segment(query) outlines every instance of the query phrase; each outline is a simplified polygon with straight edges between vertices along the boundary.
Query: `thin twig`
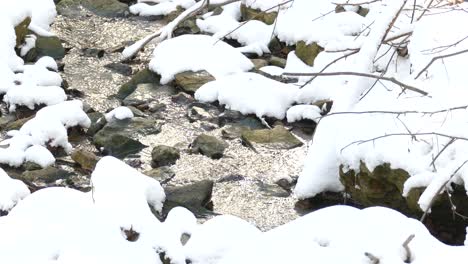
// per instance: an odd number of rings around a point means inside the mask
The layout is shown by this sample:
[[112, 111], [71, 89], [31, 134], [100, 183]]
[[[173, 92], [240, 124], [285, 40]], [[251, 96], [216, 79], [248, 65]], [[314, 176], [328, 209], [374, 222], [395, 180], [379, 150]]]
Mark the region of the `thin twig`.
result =
[[404, 89], [402, 90], [410, 90], [414, 92], [418, 93], [424, 96], [428, 96], [428, 93], [420, 89], [413, 86], [408, 85], [399, 81], [393, 77], [385, 77], [383, 76], [365, 73], [353, 72], [328, 72], [326, 73], [283, 73], [283, 75], [290, 76], [337, 76], [344, 75], [355, 76], [371, 78], [379, 79], [392, 82], [393, 83], [398, 85]]
[[220, 40], [225, 38], [242, 27], [249, 22], [272, 10], [287, 4], [292, 2], [295, 0], [288, 0], [288, 1], [278, 4], [261, 12], [260, 12], [251, 18], [242, 23], [238, 26], [221, 37], [213, 44], [215, 44], [220, 41]]
[[420, 133], [411, 133], [413, 134], [407, 133], [391, 133], [364, 140], [357, 140], [350, 143], [341, 149], [341, 152], [347, 148], [351, 146], [356, 144], [360, 145], [365, 143], [372, 142], [376, 140], [389, 137], [402, 136], [412, 136], [410, 137], [417, 136], [439, 136], [447, 138], [455, 139], [464, 141], [468, 141], [468, 138], [450, 135], [442, 133], [436, 132], [422, 132]]
[[420, 220], [420, 222], [424, 222], [425, 219], [428, 213], [436, 199], [436, 198], [440, 193], [446, 186], [450, 181], [458, 172], [467, 162], [468, 164], [468, 160], [465, 160], [450, 176], [447, 181], [443, 184], [441, 186], [436, 193], [432, 198], [428, 206]]
[[[344, 59], [350, 56], [358, 53], [359, 51], [360, 50], [355, 50], [338, 58], [332, 61], [322, 68], [319, 72], [320, 73], [322, 73], [329, 67], [340, 60]], [[302, 85], [301, 85], [300, 89], [304, 88], [306, 86], [312, 82], [312, 81], [318, 77], [319, 76], [317, 76], [312, 77], [312, 78]]]
[[404, 262], [406, 263], [410, 263], [412, 258], [412, 256], [411, 251], [409, 247], [409, 243], [414, 239], [415, 235], [413, 234], [412, 234], [404, 241], [403, 245], [402, 245], [406, 252], [406, 258]]
[[380, 261], [377, 257], [372, 254], [368, 252], [365, 252], [364, 255], [369, 258], [372, 264], [379, 264], [380, 262]]
[[422, 74], [424, 72], [436, 61], [440, 59], [456, 56], [461, 54], [466, 53], [468, 52], [468, 49], [464, 49], [466, 50], [463, 50], [456, 52], [444, 55], [433, 57], [429, 63], [419, 72], [415, 78], [416, 79], [418, 79]]
[[435, 164], [436, 160], [440, 157], [443, 152], [452, 144], [457, 140], [454, 138], [452, 138], [437, 154], [432, 160], [430, 164], [430, 166], [436, 165]]

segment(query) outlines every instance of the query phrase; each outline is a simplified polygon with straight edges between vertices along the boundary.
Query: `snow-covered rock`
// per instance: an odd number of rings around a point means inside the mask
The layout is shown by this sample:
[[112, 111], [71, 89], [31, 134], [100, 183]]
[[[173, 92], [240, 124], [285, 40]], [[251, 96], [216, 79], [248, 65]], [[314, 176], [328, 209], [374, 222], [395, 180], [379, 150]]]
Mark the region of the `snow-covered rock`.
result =
[[19, 201], [31, 193], [25, 184], [19, 180], [12, 179], [8, 176], [4, 170], [0, 168], [0, 211], [8, 211], [16, 205]]
[[149, 66], [151, 70], [161, 75], [161, 83], [165, 84], [174, 79], [174, 75], [186, 71], [196, 71], [205, 70], [216, 78], [219, 78], [230, 74], [242, 72], [250, 70], [253, 66], [251, 61], [234, 48], [222, 41], [210, 36], [198, 35], [184, 35], [167, 40], [159, 44], [154, 51], [152, 59]]
[[266, 116], [281, 119], [285, 117], [287, 109], [295, 102], [297, 94], [299, 90], [296, 86], [275, 81], [255, 73], [240, 73], [227, 76], [208, 83], [199, 88], [195, 94], [196, 99], [203, 102], [210, 102], [219, 101], [219, 103], [225, 105], [230, 109], [239, 111], [244, 114], [254, 114], [260, 117]]

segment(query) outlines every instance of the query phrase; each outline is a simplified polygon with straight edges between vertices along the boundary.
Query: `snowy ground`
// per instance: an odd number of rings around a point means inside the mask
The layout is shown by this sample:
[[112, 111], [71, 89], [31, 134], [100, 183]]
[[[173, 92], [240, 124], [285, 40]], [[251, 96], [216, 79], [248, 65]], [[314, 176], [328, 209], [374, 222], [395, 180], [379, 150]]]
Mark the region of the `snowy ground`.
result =
[[[120, 22], [103, 19], [103, 38], [91, 41], [95, 46], [108, 50], [116, 43], [122, 44], [119, 32], [142, 38], [156, 29], [160, 41], [150, 58], [144, 53], [137, 58], [162, 77], [161, 84], [170, 83], [175, 74], [189, 70], [205, 70], [217, 79], [203, 85], [193, 96], [199, 101], [218, 103], [246, 115], [250, 113], [267, 124], [266, 118], [293, 120], [310, 119], [318, 123], [313, 139], [308, 145], [291, 150], [256, 149], [257, 153], [235, 141], [231, 141], [222, 160], [212, 160], [204, 156], [184, 153], [175, 167], [175, 185], [206, 178], [216, 181], [236, 173], [246, 177], [233, 184], [218, 184], [214, 192], [215, 212], [224, 213], [200, 224], [192, 213], [181, 207], [173, 208], [163, 223], [152, 214], [162, 210], [167, 195], [160, 183], [114, 157], [102, 157], [91, 174], [89, 193], [62, 187], [47, 188], [31, 193], [26, 184], [11, 177], [0, 168], [0, 213], [9, 215], [0, 216], [0, 263], [167, 263], [296, 263], [451, 263], [465, 263], [468, 256], [468, 237], [465, 246], [448, 246], [435, 239], [420, 221], [409, 218], [394, 210], [381, 207], [358, 209], [346, 206], [334, 206], [316, 211], [293, 221], [297, 216], [291, 208], [295, 200], [313, 197], [325, 191], [342, 191], [344, 187], [338, 178], [338, 169], [358, 170], [362, 161], [370, 170], [383, 163], [405, 170], [410, 176], [404, 184], [402, 195], [406, 196], [413, 188], [426, 187], [417, 203], [422, 210], [428, 212], [436, 195], [441, 192], [451, 192], [451, 183], [468, 187], [466, 107], [466, 75], [462, 66], [467, 59], [468, 42], [465, 32], [446, 28], [468, 23], [467, 4], [450, 5], [445, 1], [373, 1], [359, 5], [370, 10], [366, 16], [359, 15], [358, 1], [346, 1], [339, 9], [333, 1], [242, 0], [242, 4], [270, 12], [279, 12], [273, 27], [257, 21], [226, 37], [237, 40], [243, 47], [235, 48], [217, 38], [241, 25], [239, 3], [230, 3], [220, 15], [206, 14], [197, 23], [202, 30], [215, 36], [189, 35], [170, 38], [178, 20], [204, 5], [206, 1], [170, 0], [155, 0], [152, 6], [141, 1], [129, 10], [142, 16], [168, 14], [178, 5], [187, 11], [164, 27], [138, 29], [144, 22], [121, 23], [130, 28], [113, 30]], [[1, 4], [0, 13], [0, 80], [0, 89], [9, 112], [44, 106], [19, 128], [6, 131], [0, 150], [0, 162], [11, 167], [19, 167], [29, 161], [44, 168], [56, 162], [55, 148], [63, 149], [66, 157], [75, 147], [68, 139], [72, 129], [85, 130], [92, 125], [81, 100], [72, 100], [64, 91], [56, 62], [48, 56], [29, 66], [16, 54], [14, 27], [28, 16], [33, 17], [29, 28], [40, 35], [51, 35], [50, 26], [56, 15], [53, 0], [20, 0]], [[69, 42], [72, 51], [64, 60], [71, 87], [85, 92], [84, 101], [101, 111], [115, 109], [104, 116], [108, 121], [134, 118], [134, 113], [107, 97], [117, 92], [105, 86], [129, 79], [108, 73], [105, 80], [91, 72], [103, 63], [115, 62], [118, 58], [115, 53], [100, 61], [75, 57], [84, 43], [74, 43], [90, 32], [73, 35], [78, 28], [70, 24], [72, 32], [62, 29], [58, 35]], [[323, 49], [310, 67], [293, 50], [288, 54], [285, 68], [264, 69], [284, 76], [299, 76], [298, 84], [283, 83], [249, 71], [254, 65], [243, 53], [261, 55], [271, 52], [267, 46], [268, 34], [287, 44], [314, 43]], [[162, 144], [185, 148], [203, 129], [201, 123], [188, 123], [184, 108], [166, 96], [157, 99], [167, 105], [161, 134], [142, 137], [141, 141], [150, 146]], [[255, 184], [259, 181], [270, 184], [278, 178], [300, 175], [293, 197], [273, 198], [259, 194]], [[328, 116], [321, 117], [322, 109], [311, 104], [324, 99], [334, 101]], [[148, 149], [141, 152], [142, 170], [148, 169], [151, 154]], [[89, 27], [95, 20], [71, 21]], [[71, 22], [59, 17], [55, 26], [63, 26]], [[138, 42], [124, 51], [126, 56], [142, 42]], [[408, 39], [406, 54], [400, 49], [404, 42]], [[316, 72], [328, 75], [311, 80]], [[208, 133], [220, 137], [220, 128]], [[227, 1], [217, 0], [211, 4], [221, 4]], [[113, 36], [115, 42], [106, 42]]]

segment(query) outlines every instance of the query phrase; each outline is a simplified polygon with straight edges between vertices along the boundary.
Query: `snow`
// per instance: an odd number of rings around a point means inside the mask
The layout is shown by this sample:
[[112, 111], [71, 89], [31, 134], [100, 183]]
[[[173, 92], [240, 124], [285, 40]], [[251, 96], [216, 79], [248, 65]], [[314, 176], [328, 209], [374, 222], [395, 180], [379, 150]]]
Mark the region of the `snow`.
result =
[[[464, 263], [468, 254], [465, 246], [454, 247], [445, 245], [433, 238], [423, 224], [391, 209], [380, 207], [372, 207], [362, 210], [346, 206], [333, 206], [313, 212], [296, 220], [266, 232], [262, 232], [249, 223], [239, 218], [227, 215], [215, 217], [199, 225], [193, 214], [186, 209], [177, 207], [170, 211], [166, 222], [160, 223], [151, 212], [149, 205], [160, 211], [165, 197], [163, 189], [157, 181], [140, 173], [116, 158], [108, 156], [100, 159], [91, 177], [93, 191], [86, 193], [66, 188], [56, 187], [43, 189], [30, 195], [25, 185], [18, 181], [10, 179], [4, 172], [0, 170], [0, 189], [11, 184], [17, 185], [12, 194], [0, 192], [0, 204], [4, 205], [3, 195], [8, 194], [7, 203], [23, 198], [6, 216], [0, 218], [0, 262], [5, 263], [26, 263], [32, 261], [36, 263], [116, 263], [121, 264], [136, 263], [162, 263], [159, 258], [160, 251], [171, 259], [171, 263], [182, 264], [188, 260], [193, 264], [266, 263], [302, 263], [306, 262], [367, 264], [371, 260], [364, 254], [367, 252], [378, 258], [382, 264], [404, 263], [408, 255], [402, 243], [414, 234], [409, 246], [411, 253], [411, 264], [438, 263], [443, 260], [453, 263]], [[138, 232], [137, 241], [127, 241], [125, 231]], [[180, 243], [180, 234], [189, 234], [190, 238], [185, 246]]]
[[34, 145], [26, 149], [25, 154], [25, 161], [33, 162], [34, 163], [39, 165], [44, 168], [51, 165], [55, 163], [55, 159], [48, 149], [42, 146], [38, 145]]
[[[341, 191], [343, 187], [338, 179], [338, 166], [344, 164], [344, 169], [358, 171], [360, 163], [364, 162], [370, 170], [384, 163], [390, 163], [392, 168], [402, 168], [412, 176], [405, 183], [402, 195], [406, 196], [412, 188], [427, 187], [418, 202], [422, 210], [426, 210], [437, 193], [446, 183], [466, 184], [468, 170], [464, 167], [457, 171], [458, 167], [466, 160], [466, 141], [462, 140], [452, 143], [432, 164], [434, 159], [445, 145], [449, 144], [451, 136], [466, 138], [466, 124], [461, 120], [466, 120], [466, 110], [441, 111], [437, 114], [426, 114], [417, 112], [432, 112], [465, 105], [466, 90], [464, 85], [468, 80], [461, 67], [467, 58], [465, 54], [437, 61], [418, 77], [419, 72], [436, 56], [453, 53], [468, 48], [468, 42], [461, 40], [466, 36], [457, 31], [446, 31], [451, 23], [468, 21], [464, 11], [454, 11], [426, 16], [420, 21], [409, 27], [411, 15], [403, 14], [396, 22], [396, 31], [390, 31], [389, 36], [404, 32], [413, 32], [408, 48], [409, 58], [392, 58], [392, 50], [384, 56], [389, 47], [385, 45], [376, 50], [386, 30], [386, 26], [393, 19], [389, 16], [398, 10], [401, 2], [395, 1], [383, 6], [374, 6], [366, 19], [379, 18], [372, 24], [370, 33], [355, 40], [362, 43], [360, 52], [345, 60], [340, 61], [324, 72], [352, 71], [373, 73], [377, 69], [384, 69], [390, 60], [387, 75], [428, 92], [430, 96], [425, 97], [413, 92], [407, 91], [402, 94], [400, 87], [389, 82], [379, 83], [367, 94], [367, 89], [374, 85], [374, 80], [348, 76], [319, 77], [300, 91], [297, 101], [307, 103], [323, 99], [332, 99], [334, 103], [331, 113], [321, 121], [316, 131], [302, 172], [295, 190], [295, 195], [300, 199], [310, 197], [324, 191]], [[319, 63], [308, 70], [318, 72], [333, 58], [328, 56], [328, 52], [321, 52], [315, 61]], [[408, 131], [424, 134], [417, 136], [417, 142], [408, 135]], [[364, 114], [369, 111], [385, 111], [403, 114], [381, 113]], [[383, 135], [389, 135], [377, 140], [371, 140]], [[380, 58], [376, 63], [372, 58]]]
[[134, 117], [134, 115], [132, 111], [127, 107], [121, 106], [114, 109], [105, 115], [106, 120], [109, 122], [113, 119], [122, 120], [126, 119], [130, 119]]
[[320, 113], [321, 113], [321, 109], [317, 106], [313, 105], [295, 105], [288, 109], [287, 114], [287, 121], [291, 123], [305, 119], [312, 120], [316, 122], [317, 123], [320, 119], [322, 117]]
[[[241, 0], [242, 4], [253, 9], [257, 9], [262, 11], [271, 12], [276, 12], [278, 8], [272, 8], [277, 6], [286, 2], [288, 1], [286, 0]], [[280, 8], [286, 8], [290, 6], [290, 4], [285, 4]]]
[[220, 15], [215, 16], [211, 16], [202, 20], [203, 19], [197, 19], [196, 24], [202, 32], [212, 33], [214, 38], [224, 38], [237, 40], [242, 46], [239, 50], [244, 53], [254, 53], [260, 56], [266, 53], [270, 53], [268, 46], [273, 34], [273, 25], [267, 25], [260, 21], [254, 20], [242, 23], [238, 22], [237, 13], [222, 12]]
[[[276, 34], [279, 40], [292, 45], [302, 40], [307, 43], [316, 42], [322, 47], [326, 48], [329, 43], [341, 42], [346, 43], [354, 39], [353, 35], [358, 33], [365, 28], [367, 21], [373, 22], [353, 12], [334, 13], [335, 5], [330, 0], [318, 0], [314, 1], [302, 0], [295, 0], [291, 7], [282, 10], [278, 16], [276, 27]], [[303, 12], [307, 10], [310, 12]]]
[[[52, 154], [45, 148], [36, 148], [28, 152], [29, 146], [42, 146], [61, 147], [68, 153], [72, 151], [72, 146], [68, 141], [67, 128], [78, 126], [85, 128], [89, 128], [91, 121], [82, 109], [82, 101], [74, 100], [60, 103], [56, 105], [45, 107], [37, 112], [35, 117], [25, 123], [18, 131], [14, 130], [8, 132], [9, 138], [0, 143], [2, 145], [9, 146], [6, 148], [0, 148], [0, 163], [7, 164], [11, 166], [18, 167], [26, 160], [34, 161], [44, 167], [50, 165], [53, 160]], [[34, 150], [40, 152], [34, 154]]]
[[173, 80], [175, 74], [187, 71], [196, 71], [205, 70], [216, 78], [235, 73], [247, 71], [254, 67], [252, 62], [234, 48], [224, 42], [210, 36], [198, 35], [184, 35], [167, 40], [161, 43], [155, 48], [152, 59], [149, 65], [151, 70], [161, 75], [161, 84], [166, 84]]
[[[413, 188], [426, 187], [418, 202], [421, 210], [429, 210], [434, 196], [449, 189], [451, 183], [468, 185], [467, 98], [466, 53], [436, 61], [422, 72], [433, 58], [466, 50], [468, 46], [463, 30], [450, 30], [453, 26], [467, 24], [468, 18], [463, 8], [449, 12], [429, 11], [430, 15], [411, 23], [412, 0], [388, 32], [388, 26], [404, 1], [386, 0], [365, 4], [371, 10], [366, 17], [357, 16], [355, 7], [346, 7], [347, 12], [335, 13], [333, 0], [295, 0], [293, 4], [281, 8], [275, 29], [258, 21], [250, 22], [228, 36], [244, 45], [239, 50], [218, 39], [240, 24], [240, 3], [229, 4], [219, 16], [204, 16], [196, 21], [203, 31], [215, 36], [186, 35], [163, 41], [155, 50], [149, 67], [162, 76], [161, 83], [169, 83], [179, 72], [206, 70], [217, 79], [202, 86], [194, 95], [201, 102], [218, 102], [228, 108], [260, 117], [287, 118], [288, 123], [306, 119], [319, 122], [294, 193], [301, 200], [325, 191], [340, 191], [344, 188], [338, 178], [338, 168], [357, 171], [362, 161], [371, 170], [386, 162], [411, 174], [401, 194], [406, 197]], [[415, 235], [409, 245], [412, 264], [441, 263], [465, 263], [468, 256], [467, 246], [447, 246], [436, 240], [421, 223], [390, 209], [373, 207], [361, 210], [345, 206], [334, 206], [319, 210], [270, 231], [262, 232], [251, 224], [234, 216], [216, 216], [201, 225], [187, 208], [173, 208], [164, 222], [159, 222], [151, 210], [161, 212], [166, 197], [160, 183], [112, 157], [103, 157], [91, 175], [92, 190], [87, 193], [65, 188], [47, 188], [31, 194], [25, 184], [11, 178], [0, 168], [0, 210], [10, 214], [0, 217], [0, 263], [117, 263], [161, 263], [160, 254], [164, 254], [173, 264], [196, 263], [345, 263], [366, 264], [372, 262], [366, 253], [376, 257], [381, 264], [405, 263], [408, 255], [402, 243], [411, 235]], [[68, 140], [67, 129], [78, 126], [87, 129], [91, 123], [80, 100], [67, 101], [53, 58], [45, 57], [28, 66], [15, 53], [14, 26], [28, 16], [34, 17], [30, 29], [46, 35], [56, 14], [52, 0], [19, 0], [2, 3], [0, 10], [0, 92], [12, 112], [20, 105], [31, 108], [46, 105], [18, 130], [6, 131], [9, 138], [0, 142], [0, 163], [16, 167], [28, 160], [46, 168], [56, 161], [47, 147], [62, 147], [68, 154], [73, 147]], [[346, 75], [318, 78], [301, 88], [311, 77], [300, 77], [297, 84], [282, 83], [248, 71], [254, 66], [241, 52], [263, 54], [268, 52], [267, 44], [272, 35], [291, 45], [299, 41], [316, 42], [325, 49], [317, 57], [312, 67], [304, 64], [294, 52], [288, 53], [286, 69], [268, 66], [261, 70], [275, 76], [295, 72], [338, 72], [351, 71], [377, 75], [387, 68], [386, 75], [423, 90], [430, 96], [424, 96], [384, 80], [374, 84], [375, 79]], [[140, 2], [131, 8], [138, 14], [165, 14], [177, 5], [184, 6], [186, 15], [199, 7], [204, 1], [153, 0], [155, 7]], [[394, 47], [380, 42], [403, 32], [411, 32], [407, 58], [393, 56]], [[247, 6], [265, 10], [285, 0], [242, 0]], [[133, 118], [130, 108], [119, 107], [106, 114], [106, 120]], [[312, 104], [323, 99], [334, 101], [330, 113], [322, 117], [320, 108]], [[161, 39], [169, 38], [179, 18], [160, 30]], [[324, 69], [328, 64], [355, 49], [359, 52]], [[138, 233], [137, 241], [126, 241], [129, 230]], [[23, 47], [22, 53], [34, 45], [30, 38]], [[181, 235], [191, 236], [186, 245], [182, 245]], [[426, 6], [426, 1], [418, 0], [417, 5]]]
[[[136, 263], [160, 263], [158, 254], [154, 249], [165, 244], [157, 244], [164, 234], [162, 224], [152, 215], [148, 203], [160, 210], [164, 197], [164, 192], [157, 181], [141, 174], [121, 161], [111, 157], [104, 157], [97, 165], [96, 170], [92, 173], [93, 192], [87, 193], [65, 188], [49, 188], [38, 191], [27, 197], [12, 210], [8, 216], [0, 218], [0, 262], [5, 263], [25, 263], [29, 261], [36, 263], [84, 263]], [[127, 241], [122, 233], [122, 227], [125, 231], [131, 228], [140, 232], [139, 240], [133, 242]], [[25, 249], [29, 254], [23, 254]]]
[[[399, 213], [389, 209], [380, 207], [373, 207], [361, 210], [345, 206], [333, 206], [312, 213], [263, 234], [256, 239], [249, 236], [240, 247], [235, 247], [224, 256], [218, 263], [224, 264], [237, 263], [337, 263], [372, 263], [364, 254], [367, 252], [378, 258], [380, 263], [404, 263], [406, 253], [402, 245], [405, 240], [411, 235], [416, 235], [409, 245], [412, 257], [411, 263], [436, 263], [444, 259], [453, 263], [463, 263], [463, 259], [467, 252], [465, 247], [451, 247], [444, 245], [432, 237], [422, 224], [414, 219], [410, 219]], [[398, 228], [391, 228], [398, 223]]]
[[294, 103], [299, 89], [293, 85], [286, 84], [272, 80], [256, 73], [240, 73], [227, 76], [208, 83], [199, 88], [194, 95], [196, 99], [203, 102], [212, 102], [217, 101], [221, 104], [232, 110], [239, 111], [244, 114], [254, 114], [260, 117], [266, 116], [281, 119], [285, 117], [287, 109]]
[[19, 180], [12, 179], [6, 174], [4, 170], [0, 168], [0, 211], [8, 211], [16, 205], [19, 201], [31, 193], [25, 184]]
[[131, 13], [137, 15], [143, 16], [162, 15], [166, 15], [177, 10], [177, 6], [186, 9], [192, 6], [196, 3], [194, 0], [166, 0], [168, 1], [163, 1], [158, 4], [154, 5], [149, 5], [143, 2], [140, 2], [129, 7]]

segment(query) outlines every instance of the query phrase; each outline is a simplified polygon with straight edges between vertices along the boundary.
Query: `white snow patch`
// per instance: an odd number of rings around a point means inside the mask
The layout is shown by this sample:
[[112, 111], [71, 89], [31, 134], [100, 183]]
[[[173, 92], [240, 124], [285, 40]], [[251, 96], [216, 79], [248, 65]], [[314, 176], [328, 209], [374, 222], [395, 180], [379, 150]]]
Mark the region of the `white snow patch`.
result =
[[194, 95], [196, 99], [203, 102], [210, 102], [219, 101], [219, 103], [225, 105], [230, 109], [239, 111], [244, 114], [254, 114], [260, 117], [266, 116], [281, 119], [285, 117], [287, 109], [294, 103], [299, 89], [296, 86], [275, 81], [255, 73], [240, 73], [238, 74], [230, 75], [208, 83], [199, 88]]
[[134, 116], [133, 112], [127, 107], [121, 106], [114, 109], [105, 115], [105, 117], [108, 122], [114, 119], [120, 120], [129, 119], [133, 118]]
[[320, 113], [321, 113], [321, 109], [317, 106], [313, 105], [296, 105], [292, 107], [287, 111], [287, 121], [291, 123], [305, 119], [311, 120], [317, 123], [320, 119], [322, 117]]
[[154, 51], [153, 58], [150, 63], [150, 69], [155, 72], [161, 75], [161, 83], [166, 84], [172, 80], [175, 74], [187, 71], [195, 71], [206, 70], [216, 78], [235, 73], [247, 71], [254, 67], [252, 62], [238, 51], [224, 42], [210, 36], [198, 35], [185, 35], [164, 41], [157, 46]]
[[48, 149], [42, 146], [38, 145], [34, 145], [26, 149], [25, 154], [25, 161], [27, 161], [35, 163], [39, 165], [44, 168], [51, 165], [55, 163], [55, 159]]
[[4, 170], [0, 168], [0, 211], [8, 211], [16, 205], [19, 201], [31, 193], [25, 184], [19, 180], [11, 179]]

